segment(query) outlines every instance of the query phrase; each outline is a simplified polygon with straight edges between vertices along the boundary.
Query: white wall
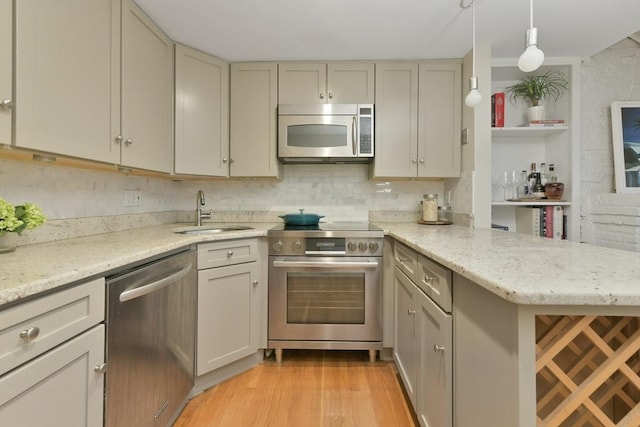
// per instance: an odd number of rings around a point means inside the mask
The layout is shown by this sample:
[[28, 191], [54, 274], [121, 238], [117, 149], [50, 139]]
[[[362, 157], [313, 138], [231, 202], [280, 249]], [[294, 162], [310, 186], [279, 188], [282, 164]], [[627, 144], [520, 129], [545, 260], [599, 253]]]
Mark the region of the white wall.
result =
[[604, 246], [640, 252], [640, 194], [624, 194], [614, 193], [614, 171], [613, 160], [610, 105], [612, 101], [636, 100], [640, 102], [640, 44], [630, 39], [625, 39], [603, 51], [584, 61], [581, 70], [581, 196], [581, 237], [582, 241]]

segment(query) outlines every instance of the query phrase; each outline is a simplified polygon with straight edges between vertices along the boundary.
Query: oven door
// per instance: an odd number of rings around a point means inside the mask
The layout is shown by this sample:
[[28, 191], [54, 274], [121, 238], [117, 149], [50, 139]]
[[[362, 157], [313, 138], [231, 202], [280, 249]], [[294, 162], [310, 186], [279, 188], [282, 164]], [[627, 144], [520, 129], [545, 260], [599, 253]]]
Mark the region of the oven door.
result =
[[269, 275], [269, 340], [310, 341], [382, 341], [379, 299], [382, 267], [382, 258], [378, 257], [272, 257], [270, 258]]

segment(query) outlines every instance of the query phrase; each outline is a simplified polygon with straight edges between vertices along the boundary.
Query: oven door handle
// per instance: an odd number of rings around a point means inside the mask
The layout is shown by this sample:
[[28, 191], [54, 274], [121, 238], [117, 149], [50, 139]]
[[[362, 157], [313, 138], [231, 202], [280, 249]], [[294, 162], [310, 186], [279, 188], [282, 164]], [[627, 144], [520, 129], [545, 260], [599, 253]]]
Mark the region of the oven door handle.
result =
[[375, 268], [379, 266], [379, 262], [375, 261], [343, 261], [345, 262], [337, 261], [281, 261], [275, 260], [273, 263], [273, 267], [283, 268], [292, 267], [300, 267], [323, 268], [351, 268], [355, 267], [364, 268]]

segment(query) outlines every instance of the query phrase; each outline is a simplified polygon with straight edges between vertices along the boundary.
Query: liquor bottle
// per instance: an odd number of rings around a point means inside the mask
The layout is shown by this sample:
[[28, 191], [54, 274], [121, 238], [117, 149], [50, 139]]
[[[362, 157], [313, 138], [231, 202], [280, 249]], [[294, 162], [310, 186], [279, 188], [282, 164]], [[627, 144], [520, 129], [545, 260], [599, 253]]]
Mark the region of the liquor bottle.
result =
[[532, 161], [531, 166], [531, 171], [528, 176], [529, 188], [529, 193], [532, 194], [533, 192], [533, 188], [535, 184], [536, 176], [536, 163]]
[[535, 175], [535, 181], [532, 190], [532, 194], [534, 197], [541, 198], [545, 197], [545, 187], [541, 182], [541, 176], [540, 172], [536, 172]]
[[546, 163], [541, 163], [540, 166], [541, 183], [544, 187], [549, 180], [548, 181], [548, 176], [546, 168]]
[[549, 164], [549, 182], [557, 182], [557, 176], [555, 172], [555, 167], [553, 163]]

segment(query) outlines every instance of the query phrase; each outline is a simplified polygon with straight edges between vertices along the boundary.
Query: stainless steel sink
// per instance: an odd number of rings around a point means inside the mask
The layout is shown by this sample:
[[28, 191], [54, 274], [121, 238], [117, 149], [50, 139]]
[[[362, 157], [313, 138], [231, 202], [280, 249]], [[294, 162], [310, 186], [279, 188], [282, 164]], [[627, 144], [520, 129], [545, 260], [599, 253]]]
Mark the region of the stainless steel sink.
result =
[[227, 232], [249, 230], [255, 229], [253, 227], [236, 225], [227, 225], [229, 226], [214, 225], [210, 226], [206, 225], [202, 225], [204, 226], [190, 227], [178, 229], [173, 230], [174, 233], [183, 234], [215, 234]]

